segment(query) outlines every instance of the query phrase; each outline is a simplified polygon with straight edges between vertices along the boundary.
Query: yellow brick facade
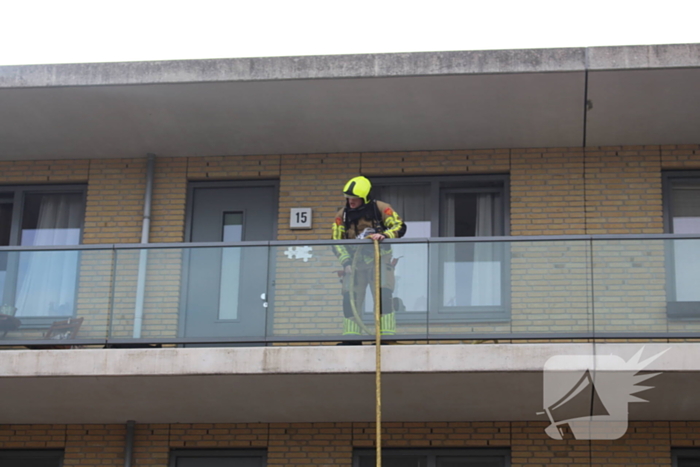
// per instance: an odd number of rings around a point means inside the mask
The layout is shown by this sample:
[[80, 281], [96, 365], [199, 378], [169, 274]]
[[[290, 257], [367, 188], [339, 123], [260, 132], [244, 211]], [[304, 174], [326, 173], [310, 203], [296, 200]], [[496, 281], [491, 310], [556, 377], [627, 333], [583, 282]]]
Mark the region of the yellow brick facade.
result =
[[[621, 147], [409, 152], [401, 153], [369, 153], [179, 158], [157, 157], [151, 223], [151, 242], [176, 242], [184, 240], [185, 211], [188, 181], [275, 179], [281, 181], [277, 239], [284, 240], [328, 238], [328, 225], [335, 211], [343, 203], [338, 189], [349, 177], [360, 174], [372, 177], [431, 175], [510, 174], [510, 201], [511, 235], [549, 235], [639, 233], [659, 233], [663, 231], [661, 197], [661, 170], [700, 170], [700, 145], [695, 145]], [[0, 162], [0, 185], [15, 185], [80, 183], [88, 186], [83, 244], [138, 243], [140, 239], [146, 164], [145, 158], [130, 159], [109, 159]], [[289, 208], [301, 204], [314, 208], [314, 229], [310, 231], [289, 231]]]
[[[388, 422], [383, 425], [382, 445], [384, 449], [497, 449], [509, 452], [512, 466], [624, 465], [631, 466], [672, 466], [672, 449], [700, 448], [700, 422], [672, 421], [630, 422], [626, 435], [617, 440], [607, 441], [576, 440], [569, 436], [562, 440], [552, 440], [543, 432], [548, 423], [540, 422]], [[133, 462], [134, 467], [168, 467], [171, 451], [186, 449], [260, 450], [266, 452], [268, 465], [311, 467], [330, 465], [352, 466], [354, 451], [361, 449], [373, 449], [375, 445], [374, 423], [358, 422], [338, 423], [259, 423], [137, 424], [135, 428]], [[59, 449], [64, 451], [64, 465], [87, 467], [124, 465], [126, 425], [0, 425], [0, 449]]]
[[[333, 216], [344, 200], [338, 192], [348, 178], [359, 174], [375, 177], [505, 174], [509, 176], [511, 236], [663, 233], [662, 171], [700, 169], [700, 145], [584, 148], [510, 149], [491, 150], [173, 158], [157, 156], [151, 219], [151, 242], [185, 242], [188, 183], [194, 181], [279, 180], [278, 240], [328, 240]], [[669, 322], [666, 317], [664, 245], [642, 241], [597, 241], [593, 251], [587, 241], [573, 240], [554, 244], [535, 242], [513, 243], [510, 249], [511, 316], [507, 323], [474, 323], [458, 328], [447, 326], [444, 332], [587, 332], [591, 326], [591, 307], [595, 306], [597, 330], [612, 331], [687, 329], [695, 324]], [[0, 183], [10, 185], [75, 183], [87, 185], [83, 244], [136, 243], [140, 242], [146, 170], [146, 158], [1, 162]], [[274, 336], [336, 335], [340, 319], [340, 285], [335, 271], [340, 269], [330, 249], [316, 246], [313, 262], [290, 261], [284, 254], [286, 247], [276, 247], [271, 253], [276, 260], [274, 303], [270, 328]], [[100, 250], [85, 252], [81, 257], [82, 273], [78, 289], [78, 315], [87, 316], [81, 337], [132, 337], [139, 251], [133, 250]], [[181, 250], [159, 250], [150, 252], [142, 337], [177, 337], [181, 276]], [[293, 207], [312, 207], [315, 221], [311, 230], [289, 230], [289, 210]], [[402, 333], [425, 333], [425, 324], [404, 325]], [[593, 257], [594, 281], [590, 282], [589, 257]], [[430, 330], [437, 335], [442, 329], [435, 324]], [[114, 310], [111, 322], [107, 312], [112, 305]]]
[[83, 239], [83, 243], [88, 244], [123, 243], [139, 243], [141, 238], [141, 231], [143, 212], [143, 202], [146, 183], [145, 179], [146, 161], [144, 157], [137, 159], [100, 159], [90, 160], [90, 167], [88, 183]]
[[511, 222], [511, 235], [575, 235], [586, 234], [584, 161], [586, 157], [582, 149], [562, 149], [546, 150], [513, 150], [510, 158]]
[[[175, 242], [184, 240], [185, 207], [188, 181], [280, 179], [280, 205], [278, 240], [327, 239], [330, 220], [342, 201], [338, 188], [349, 178], [359, 173], [368, 176], [462, 175], [492, 173], [510, 174], [511, 235], [545, 235], [637, 233], [659, 233], [663, 231], [661, 197], [661, 170], [696, 170], [700, 169], [700, 145], [568, 148], [388, 153], [367, 153], [225, 157], [157, 158], [152, 213], [151, 242]], [[138, 243], [140, 238], [146, 163], [145, 158], [130, 159], [109, 159], [0, 162], [0, 185], [13, 185], [82, 183], [88, 186], [83, 243]], [[314, 208], [315, 223], [313, 231], [289, 231], [288, 226], [288, 209], [301, 203]]]
[[[168, 226], [169, 233], [162, 241], [182, 241], [184, 229], [184, 209], [187, 181], [278, 179], [280, 184], [278, 227], [277, 239], [282, 240], [327, 239], [330, 220], [343, 202], [338, 190], [347, 179], [357, 174], [379, 177], [430, 175], [508, 174], [510, 178], [510, 205], [511, 235], [554, 235], [640, 233], [663, 233], [663, 216], [661, 202], [661, 170], [700, 169], [700, 150], [698, 145], [585, 148], [566, 148], [385, 153], [363, 153], [228, 157], [159, 158], [157, 174], [163, 181], [161, 196], [154, 196], [152, 227], [153, 241], [160, 241], [155, 235], [155, 226]], [[309, 231], [289, 231], [289, 208], [303, 205], [314, 208], [314, 229]]]

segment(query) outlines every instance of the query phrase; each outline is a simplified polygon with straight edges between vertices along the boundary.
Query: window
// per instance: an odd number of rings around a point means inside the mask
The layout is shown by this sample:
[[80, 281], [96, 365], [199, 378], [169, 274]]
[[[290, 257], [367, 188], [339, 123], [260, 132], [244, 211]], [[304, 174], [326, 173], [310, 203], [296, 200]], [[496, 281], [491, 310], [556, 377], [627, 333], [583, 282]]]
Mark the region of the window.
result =
[[507, 175], [456, 177], [419, 177], [383, 179], [372, 179], [373, 185], [372, 197], [389, 203], [401, 215], [408, 227], [406, 237], [411, 238], [448, 237], [500, 236], [506, 234], [507, 216], [506, 204], [507, 194]]
[[694, 449], [674, 449], [672, 452], [673, 467], [700, 467], [700, 450]]
[[[509, 454], [506, 450], [473, 449], [469, 450], [394, 450], [388, 449], [382, 451], [382, 465], [386, 467], [506, 467], [510, 465]], [[375, 451], [369, 450], [360, 450], [355, 453], [354, 467], [374, 467], [376, 463]]]
[[[3, 310], [11, 310], [19, 318], [43, 318], [70, 317], [74, 314], [79, 252], [67, 250], [18, 251], [0, 251], [0, 304], [5, 306]], [[84, 213], [84, 186], [44, 186], [38, 187], [0, 187], [0, 246], [22, 246], [45, 247], [76, 245], [80, 244]]]
[[[697, 286], [697, 278], [700, 274], [700, 238], [680, 238], [668, 241], [667, 272], [668, 316], [682, 318], [689, 317], [700, 317], [700, 290]], [[700, 237], [700, 172], [669, 172], [664, 174], [665, 213], [666, 217], [665, 221], [667, 232], [677, 234], [695, 234]]]
[[0, 464], [3, 467], [62, 467], [63, 452], [55, 450], [38, 451], [22, 450], [8, 450], [4, 451], [0, 451]]
[[243, 450], [239, 451], [225, 450], [180, 450], [176, 451], [172, 451], [169, 467], [265, 467], [266, 463], [265, 452], [257, 450]]
[[[433, 319], [463, 319], [466, 313], [470, 319], [488, 321], [508, 318], [507, 285], [508, 281], [507, 244], [503, 242], [463, 242], [456, 238], [504, 236], [508, 231], [507, 187], [508, 177], [501, 175], [466, 177], [429, 177], [374, 179], [373, 197], [391, 204], [407, 224], [406, 238], [450, 237], [456, 240], [430, 243], [430, 249], [416, 245], [394, 245], [394, 257], [400, 259], [396, 265], [396, 284], [395, 295], [400, 299], [408, 313], [430, 312]], [[426, 275], [435, 282], [428, 285]], [[371, 311], [371, 303], [366, 308]]]

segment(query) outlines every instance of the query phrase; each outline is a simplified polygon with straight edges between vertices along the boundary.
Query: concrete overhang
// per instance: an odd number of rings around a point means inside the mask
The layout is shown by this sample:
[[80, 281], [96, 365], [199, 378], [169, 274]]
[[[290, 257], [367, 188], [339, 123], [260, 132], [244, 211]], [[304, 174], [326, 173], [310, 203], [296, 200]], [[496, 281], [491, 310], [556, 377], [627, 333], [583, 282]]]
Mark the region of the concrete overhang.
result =
[[328, 56], [0, 67], [0, 160], [112, 157], [139, 157], [149, 152], [164, 156], [241, 155], [547, 147], [569, 147], [634, 144], [697, 144], [696, 123], [700, 118], [700, 44], [681, 45]]
[[[131, 419], [143, 423], [206, 422], [279, 422], [374, 421], [375, 400], [374, 347], [341, 347], [313, 346], [301, 347], [33, 350], [11, 350], [0, 352], [0, 423], [121, 423]], [[476, 345], [422, 345], [382, 347], [383, 420], [391, 421], [499, 421], [548, 420], [543, 411], [543, 376], [555, 356], [615, 355], [627, 363], [642, 348], [641, 344], [484, 344]], [[643, 370], [663, 373], [640, 385], [654, 387], [638, 395], [650, 402], [628, 404], [631, 420], [700, 420], [700, 397], [696, 396], [700, 372], [700, 344], [679, 343], [673, 344], [646, 344], [642, 360], [668, 349]], [[593, 380], [599, 381], [606, 369], [599, 363]], [[582, 411], [590, 410], [591, 397], [584, 397]], [[580, 368], [563, 367], [578, 379]]]

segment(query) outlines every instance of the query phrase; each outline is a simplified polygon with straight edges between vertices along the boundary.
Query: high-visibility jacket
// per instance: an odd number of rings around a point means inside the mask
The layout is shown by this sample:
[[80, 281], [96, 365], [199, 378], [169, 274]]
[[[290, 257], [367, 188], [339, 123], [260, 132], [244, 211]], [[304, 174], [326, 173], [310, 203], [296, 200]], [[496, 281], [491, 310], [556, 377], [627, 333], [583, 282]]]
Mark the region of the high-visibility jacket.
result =
[[[366, 228], [371, 228], [389, 238], [400, 238], [406, 233], [406, 225], [390, 205], [381, 201], [371, 200], [359, 208], [360, 212], [350, 213], [348, 207], [339, 210], [335, 218], [332, 229], [332, 240], [356, 239]], [[334, 252], [343, 266], [351, 264], [353, 255], [356, 249], [338, 243], [334, 248]], [[391, 254], [391, 248], [382, 248], [382, 255]]]

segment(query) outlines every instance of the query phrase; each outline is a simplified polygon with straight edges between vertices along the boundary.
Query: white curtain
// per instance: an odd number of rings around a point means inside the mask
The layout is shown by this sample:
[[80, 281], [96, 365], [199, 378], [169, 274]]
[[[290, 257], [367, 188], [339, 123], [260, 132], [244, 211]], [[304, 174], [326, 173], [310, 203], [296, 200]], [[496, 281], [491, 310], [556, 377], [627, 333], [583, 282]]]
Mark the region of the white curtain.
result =
[[[78, 251], [35, 251], [20, 253], [18, 291], [16, 299], [17, 316], [68, 316], [73, 314], [75, 299], [78, 259]], [[74, 194], [45, 194], [41, 196], [36, 228], [23, 228], [21, 241], [23, 246], [43, 246], [78, 245], [80, 238], [80, 223], [82, 212], [81, 196]]]
[[[440, 244], [440, 250], [443, 255], [443, 306], [459, 306], [457, 294], [461, 290], [458, 279], [460, 267], [456, 257], [456, 245], [453, 243]], [[443, 198], [444, 206], [444, 217], [443, 222], [445, 235], [449, 237], [455, 236], [455, 195], [449, 194]]]
[[[497, 252], [498, 244], [478, 242], [480, 243], [444, 244], [440, 246], [443, 256], [443, 307], [483, 306], [497, 306], [501, 304], [501, 267]], [[496, 210], [496, 196], [492, 193], [474, 194], [476, 206], [474, 235], [478, 237], [488, 237], [496, 234], [495, 224], [496, 216], [501, 215]], [[443, 222], [446, 236], [458, 236], [456, 221], [457, 217], [466, 215], [457, 211], [456, 197], [461, 193], [446, 194], [443, 200], [445, 209]]]
[[[500, 305], [501, 288], [500, 279], [501, 275], [500, 266], [495, 250], [499, 246], [494, 243], [474, 243], [474, 262], [472, 278], [472, 289], [471, 306], [495, 306]], [[490, 194], [477, 194], [476, 237], [486, 237], [494, 235], [494, 196]]]
[[[406, 308], [405, 312], [426, 312], [427, 308], [428, 286], [428, 278], [426, 274], [428, 267], [428, 248], [426, 244], [392, 244], [393, 257], [397, 262], [395, 272], [396, 282], [394, 292], [394, 297], [399, 298]], [[407, 231], [404, 238], [430, 238], [429, 185], [424, 184], [409, 185], [382, 186], [378, 188], [376, 198], [390, 204], [406, 223]], [[373, 301], [369, 290], [366, 295], [365, 306], [365, 312], [373, 314]]]

